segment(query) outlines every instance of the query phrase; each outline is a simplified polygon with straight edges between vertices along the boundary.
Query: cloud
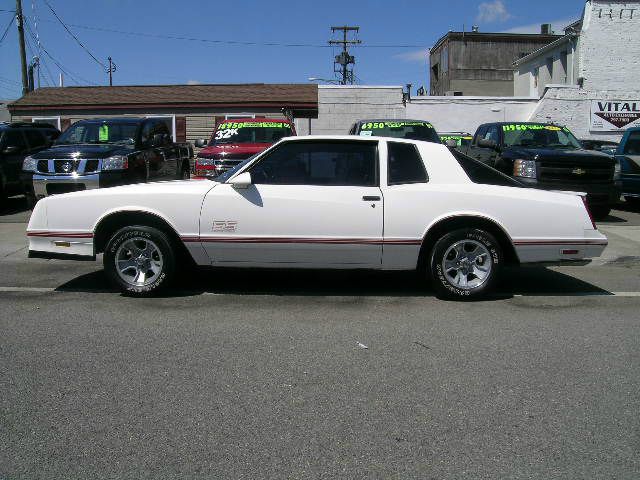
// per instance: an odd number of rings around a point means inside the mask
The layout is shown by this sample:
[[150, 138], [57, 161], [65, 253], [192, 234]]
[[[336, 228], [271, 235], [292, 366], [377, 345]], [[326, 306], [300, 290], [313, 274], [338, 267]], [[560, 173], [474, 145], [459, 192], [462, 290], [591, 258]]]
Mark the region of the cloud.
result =
[[204, 83], [198, 80], [188, 80], [187, 84], [190, 85], [199, 85]]
[[575, 22], [577, 18], [567, 18], [565, 19], [561, 19], [536, 23], [514, 27], [503, 31], [505, 33], [540, 33], [541, 23], [551, 23], [553, 31], [557, 34], [563, 34], [565, 27]]
[[396, 58], [406, 62], [421, 63], [425, 62], [428, 57], [429, 51], [428, 47], [423, 49], [404, 53], [394, 55], [393, 58]]
[[493, 0], [495, 1], [483, 2], [478, 5], [478, 14], [475, 20], [480, 23], [487, 23], [504, 22], [513, 17], [507, 10], [502, 0]]

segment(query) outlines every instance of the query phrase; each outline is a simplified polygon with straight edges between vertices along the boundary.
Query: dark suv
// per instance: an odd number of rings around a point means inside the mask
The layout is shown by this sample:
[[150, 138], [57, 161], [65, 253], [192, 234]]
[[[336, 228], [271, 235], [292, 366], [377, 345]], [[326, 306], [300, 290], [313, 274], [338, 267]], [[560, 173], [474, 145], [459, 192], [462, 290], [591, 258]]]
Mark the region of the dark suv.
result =
[[36, 153], [49, 147], [56, 138], [60, 135], [60, 131], [51, 125], [44, 123], [0, 123], [0, 209], [3, 208], [6, 198], [10, 196], [25, 194], [27, 187], [24, 183], [21, 173], [24, 159], [29, 155]]

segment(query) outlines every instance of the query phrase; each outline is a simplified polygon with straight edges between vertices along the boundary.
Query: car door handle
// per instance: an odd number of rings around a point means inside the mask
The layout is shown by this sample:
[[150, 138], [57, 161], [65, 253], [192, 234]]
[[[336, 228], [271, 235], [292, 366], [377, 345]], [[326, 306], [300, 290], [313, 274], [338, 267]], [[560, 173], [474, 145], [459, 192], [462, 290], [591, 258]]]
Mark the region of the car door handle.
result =
[[380, 196], [364, 196], [362, 197], [363, 201], [380, 201]]

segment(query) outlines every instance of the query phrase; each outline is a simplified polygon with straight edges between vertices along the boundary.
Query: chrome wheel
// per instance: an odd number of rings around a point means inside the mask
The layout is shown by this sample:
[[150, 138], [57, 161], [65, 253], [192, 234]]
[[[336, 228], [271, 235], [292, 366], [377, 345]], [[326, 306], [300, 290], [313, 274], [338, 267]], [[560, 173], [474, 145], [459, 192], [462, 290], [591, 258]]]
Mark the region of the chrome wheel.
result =
[[134, 237], [128, 239], [121, 244], [117, 250], [115, 256], [115, 265], [118, 276], [128, 284], [134, 286], [146, 286], [153, 283], [163, 271], [163, 256], [158, 246], [151, 240], [141, 237]]
[[464, 290], [471, 290], [479, 287], [484, 284], [490, 276], [493, 263], [489, 250], [481, 243], [476, 240], [465, 240], [457, 241], [446, 250], [442, 263], [442, 268], [446, 278], [449, 283], [457, 288]]

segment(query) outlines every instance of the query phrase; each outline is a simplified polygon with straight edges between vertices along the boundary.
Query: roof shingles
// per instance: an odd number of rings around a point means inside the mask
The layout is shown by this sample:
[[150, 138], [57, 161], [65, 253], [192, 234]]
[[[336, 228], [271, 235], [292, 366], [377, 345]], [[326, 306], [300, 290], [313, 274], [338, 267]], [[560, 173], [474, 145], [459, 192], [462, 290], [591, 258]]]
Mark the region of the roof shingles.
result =
[[41, 107], [77, 107], [138, 105], [145, 106], [173, 105], [178, 107], [182, 104], [193, 106], [198, 104], [207, 105], [219, 104], [224, 105], [280, 105], [284, 108], [304, 107], [309, 108], [317, 108], [318, 98], [317, 84], [204, 84], [202, 85], [152, 85], [130, 86], [60, 87], [46, 87], [35, 90], [8, 105], [10, 110], [16, 110]]

